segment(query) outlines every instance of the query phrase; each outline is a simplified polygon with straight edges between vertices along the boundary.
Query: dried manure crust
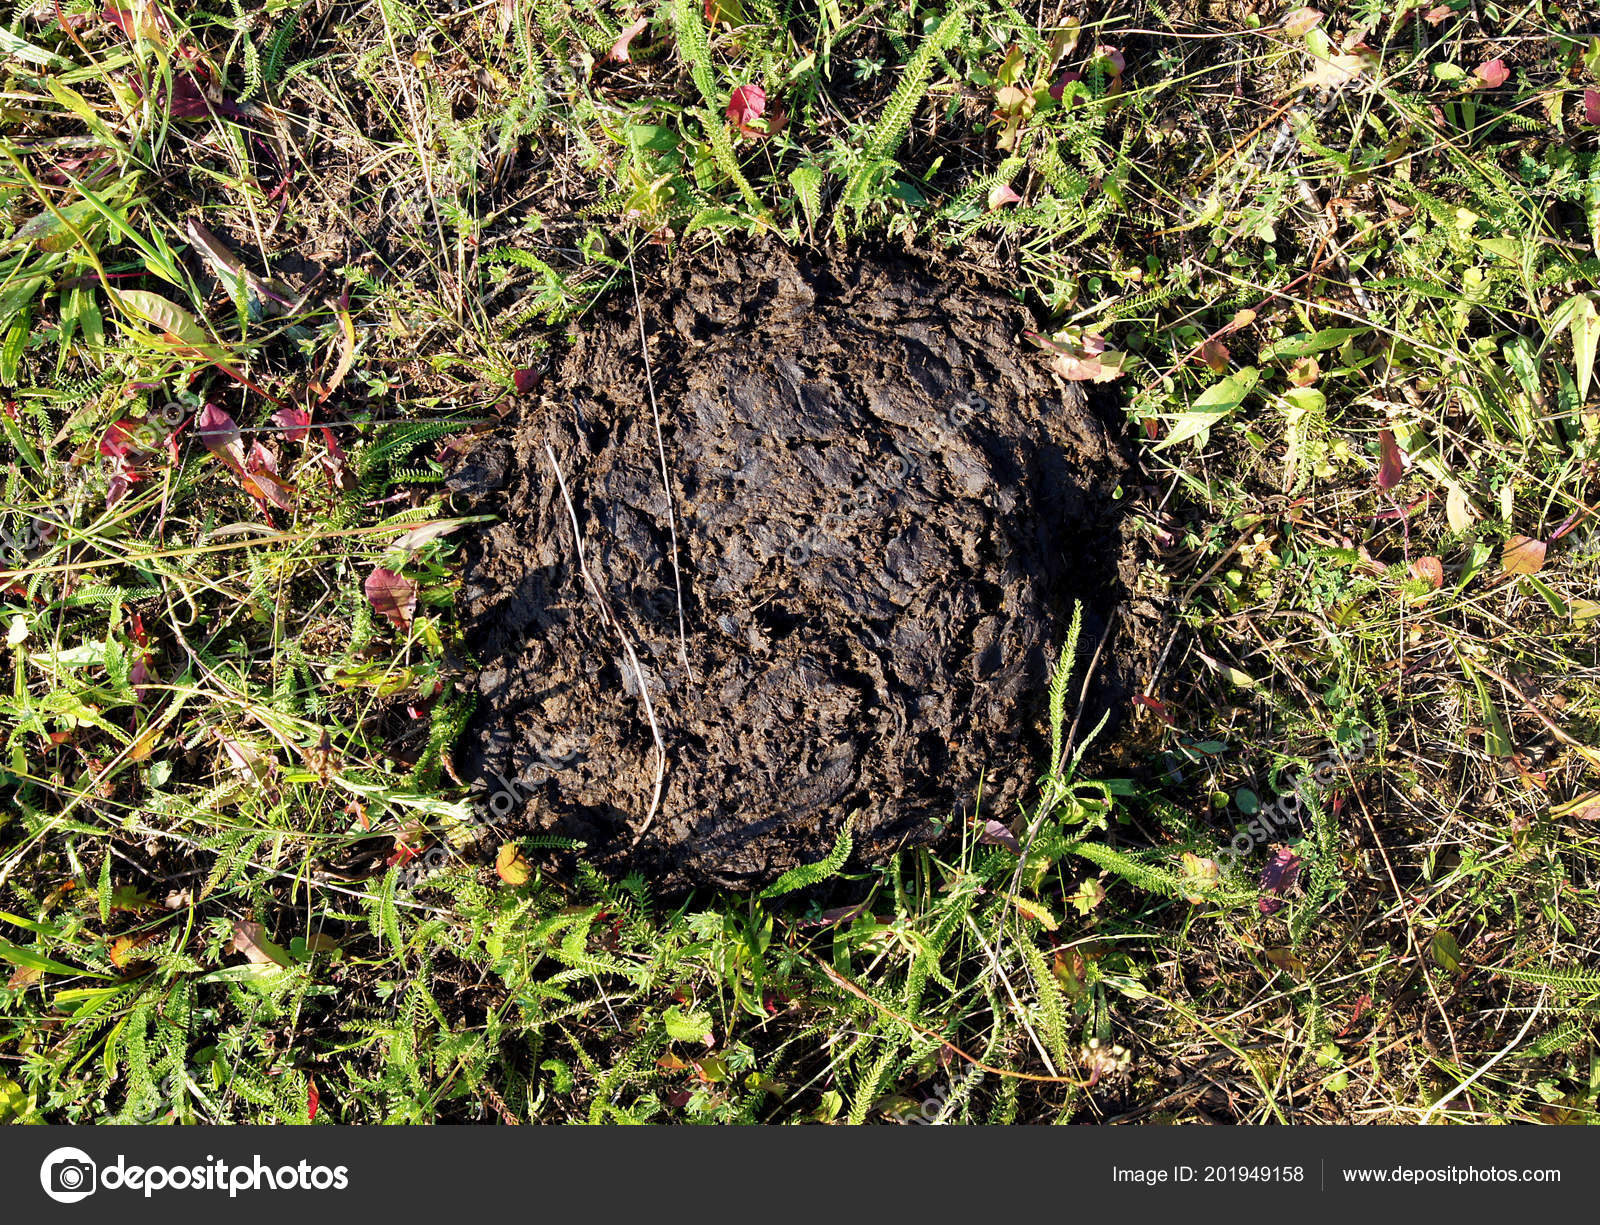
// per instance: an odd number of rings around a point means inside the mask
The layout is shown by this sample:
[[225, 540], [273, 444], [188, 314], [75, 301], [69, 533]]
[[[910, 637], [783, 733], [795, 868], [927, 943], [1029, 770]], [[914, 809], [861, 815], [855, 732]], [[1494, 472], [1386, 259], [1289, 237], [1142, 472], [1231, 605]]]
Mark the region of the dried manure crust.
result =
[[[480, 788], [515, 795], [495, 802], [506, 833], [542, 831], [586, 839], [585, 854], [614, 868], [636, 867], [667, 889], [703, 882], [750, 887], [827, 853], [851, 813], [860, 854], [878, 855], [976, 812], [1011, 820], [1042, 768], [1045, 688], [1077, 598], [1086, 604], [1085, 644], [1092, 648], [1132, 568], [1117, 495], [1126, 460], [1077, 387], [1061, 383], [1020, 333], [1031, 323], [1018, 304], [992, 291], [939, 278], [904, 257], [815, 258], [762, 246], [682, 257], [642, 290], [667, 484], [631, 294], [587, 325], [523, 415], [514, 437], [479, 447], [451, 480], [464, 502], [501, 519], [467, 544], [462, 599], [482, 698], [457, 757], [458, 771]], [[1118, 706], [1135, 680], [1132, 637], [1123, 632], [1102, 661], [1092, 706]], [[665, 775], [655, 804], [658, 762], [652, 716], [665, 749]]]

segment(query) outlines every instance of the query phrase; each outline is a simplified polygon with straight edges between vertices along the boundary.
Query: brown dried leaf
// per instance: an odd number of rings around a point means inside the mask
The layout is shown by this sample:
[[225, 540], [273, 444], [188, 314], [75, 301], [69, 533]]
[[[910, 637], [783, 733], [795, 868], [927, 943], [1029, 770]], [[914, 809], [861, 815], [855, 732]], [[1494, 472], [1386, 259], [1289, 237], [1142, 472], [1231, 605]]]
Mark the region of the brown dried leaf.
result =
[[1005, 824], [997, 820], [988, 819], [978, 837], [979, 844], [1004, 846], [1015, 854], [1022, 854], [1022, 845]]
[[377, 566], [365, 581], [364, 591], [374, 610], [387, 619], [397, 628], [405, 630], [410, 624], [417, 605], [417, 587], [414, 582], [387, 568]]
[[1350, 54], [1334, 54], [1323, 60], [1297, 84], [1299, 89], [1336, 89], [1352, 83], [1362, 77], [1377, 64], [1377, 56], [1369, 49], [1363, 47]]
[[1547, 546], [1545, 542], [1520, 535], [1513, 535], [1503, 547], [1501, 560], [1503, 571], [1508, 574], [1535, 574], [1542, 568], [1546, 558]]
[[284, 967], [291, 965], [289, 956], [286, 951], [267, 938], [263, 925], [253, 921], [239, 920], [234, 923], [231, 939], [225, 947], [225, 952], [243, 954], [251, 964], [273, 964]]
[[1270, 948], [1262, 951], [1266, 960], [1278, 969], [1296, 978], [1304, 978], [1308, 969], [1304, 961], [1289, 948]]
[[1227, 372], [1230, 356], [1230, 352], [1226, 345], [1219, 340], [1212, 338], [1204, 342], [1199, 351], [1199, 355], [1206, 363], [1213, 373], [1220, 375]]
[[1384, 429], [1379, 433], [1380, 447], [1380, 465], [1376, 483], [1379, 490], [1384, 491], [1392, 488], [1399, 483], [1403, 475], [1403, 457], [1395, 436], [1392, 430]]

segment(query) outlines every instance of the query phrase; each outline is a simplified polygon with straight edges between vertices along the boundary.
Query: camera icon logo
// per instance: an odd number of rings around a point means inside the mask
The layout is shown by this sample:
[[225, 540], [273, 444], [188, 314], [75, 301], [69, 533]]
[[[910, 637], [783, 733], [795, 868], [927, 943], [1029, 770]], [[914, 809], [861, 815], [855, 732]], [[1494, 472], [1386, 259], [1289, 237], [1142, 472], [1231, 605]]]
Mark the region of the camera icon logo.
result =
[[44, 1160], [41, 1167], [41, 1184], [46, 1195], [54, 1201], [62, 1203], [76, 1203], [93, 1194], [97, 1188], [97, 1165], [86, 1153], [74, 1147], [63, 1147], [53, 1151]]

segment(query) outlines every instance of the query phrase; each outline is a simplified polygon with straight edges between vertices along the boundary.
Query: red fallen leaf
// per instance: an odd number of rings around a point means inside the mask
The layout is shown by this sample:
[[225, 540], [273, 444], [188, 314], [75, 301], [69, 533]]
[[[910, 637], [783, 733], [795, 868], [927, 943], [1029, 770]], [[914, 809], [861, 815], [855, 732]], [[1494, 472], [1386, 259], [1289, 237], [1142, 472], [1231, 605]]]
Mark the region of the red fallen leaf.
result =
[[130, 668], [128, 680], [137, 701], [142, 703], [151, 686], [161, 679], [151, 665], [147, 655], [136, 659]]
[[112, 461], [106, 496], [107, 509], [112, 508], [125, 497], [135, 483], [143, 477], [139, 467], [150, 456], [144, 445], [147, 422], [132, 418], [123, 418], [108, 426], [99, 443], [99, 453]]
[[1384, 429], [1379, 433], [1381, 458], [1377, 479], [1377, 487], [1381, 492], [1392, 488], [1399, 483], [1403, 475], [1403, 460], [1401, 451], [1392, 430]]
[[643, 32], [648, 27], [649, 19], [642, 17], [623, 30], [607, 54], [606, 59], [613, 62], [629, 62], [629, 48], [633, 39]]
[[1411, 562], [1410, 571], [1413, 577], [1424, 580], [1436, 591], [1443, 586], [1444, 576], [1441, 559], [1435, 556], [1424, 556]]
[[746, 84], [733, 89], [726, 111], [727, 118], [742, 133], [748, 136], [763, 137], [768, 134], [750, 127], [751, 122], [762, 117], [766, 106], [766, 93], [760, 85]]
[[337, 488], [347, 491], [354, 489], [358, 483], [356, 475], [349, 469], [345, 453], [332, 432], [327, 426], [319, 427], [326, 449], [325, 453], [317, 457], [317, 461], [327, 474], [330, 480]]
[[1449, 6], [1440, 4], [1431, 9], [1424, 15], [1424, 20], [1435, 27], [1451, 16], [1453, 11]]
[[1098, 66], [1109, 72], [1110, 79], [1107, 83], [1107, 90], [1112, 93], [1120, 92], [1122, 84], [1122, 77], [1126, 67], [1126, 58], [1120, 49], [1107, 45], [1098, 45], [1095, 50], [1095, 55], [1090, 65]]
[[1200, 348], [1199, 355], [1206, 363], [1213, 373], [1220, 375], [1227, 371], [1230, 357], [1230, 352], [1226, 345], [1219, 340], [1213, 338], [1204, 342]]
[[259, 440], [252, 443], [246, 458], [245, 468], [248, 473], [263, 473], [275, 476], [278, 471], [276, 454]]
[[988, 195], [988, 208], [992, 211], [1007, 205], [1021, 203], [1022, 197], [1007, 184], [1000, 184], [992, 188]]
[[1134, 702], [1147, 708], [1158, 718], [1175, 729], [1177, 725], [1170, 715], [1167, 704], [1157, 699], [1144, 695], [1137, 695], [1133, 698]]
[[1349, 1032], [1364, 1014], [1371, 1002], [1371, 995], [1365, 992], [1356, 1000], [1350, 1019], [1346, 1024], [1335, 1036], [1342, 1037]]
[[1302, 866], [1302, 858], [1287, 847], [1279, 847], [1261, 872], [1260, 887], [1270, 895], [1259, 899], [1258, 907], [1261, 914], [1266, 915], [1274, 914], [1283, 907], [1284, 903], [1281, 899], [1296, 883]]
[[143, 702], [150, 685], [160, 680], [153, 667], [153, 657], [149, 647], [149, 639], [140, 615], [136, 612], [131, 619], [131, 636], [138, 651], [129, 673], [129, 684], [133, 688], [137, 702]]
[[111, 5], [106, 6], [101, 14], [101, 19], [121, 30], [131, 40], [140, 36], [158, 45], [166, 45], [164, 36], [171, 33], [165, 16], [155, 4], [140, 4], [137, 14]]
[[396, 627], [403, 630], [409, 626], [417, 605], [417, 587], [415, 583], [388, 569], [377, 566], [365, 581], [364, 591], [374, 610], [386, 618]]
[[1583, 103], [1585, 120], [1588, 124], [1600, 126], [1600, 91], [1593, 89], [1585, 89], [1583, 96]]
[[231, 415], [214, 403], [207, 402], [195, 423], [195, 429], [206, 448], [232, 470], [239, 472], [243, 470], [245, 457], [239, 429]]
[[1546, 559], [1547, 547], [1546, 542], [1515, 534], [1508, 540], [1503, 548], [1501, 558], [1503, 571], [1508, 574], [1534, 574], [1542, 568]]
[[308, 1095], [308, 1121], [314, 1121], [320, 1102], [320, 1094], [312, 1077], [308, 1073], [307, 1077]]
[[1016, 854], [1021, 854], [1022, 846], [1005, 824], [997, 820], [989, 819], [985, 823], [977, 841], [981, 844], [1002, 846]]
[[119, 460], [114, 468], [107, 487], [106, 502], [107, 509], [111, 509], [122, 500], [141, 477], [138, 471]]
[[147, 452], [140, 438], [147, 426], [145, 421], [133, 418], [123, 418], [108, 426], [99, 443], [99, 453], [103, 456], [116, 459], [127, 459], [131, 462], [137, 462], [137, 458]]
[[253, 443], [246, 459], [245, 471], [240, 474], [240, 481], [247, 493], [282, 510], [292, 509], [292, 488], [278, 477], [276, 456], [258, 441]]
[[513, 371], [512, 378], [515, 391], [519, 394], [528, 394], [536, 390], [542, 382], [542, 371], [534, 368], [519, 368]]
[[306, 438], [311, 422], [311, 413], [301, 409], [286, 407], [273, 414], [272, 421], [283, 430], [288, 441], [298, 443]]
[[766, 130], [766, 136], [776, 136], [785, 130], [789, 121], [789, 114], [784, 108], [781, 102], [775, 102], [767, 117]]
[[1510, 75], [1510, 71], [1504, 60], [1499, 58], [1483, 62], [1472, 71], [1484, 87], [1494, 89], [1504, 84]]
[[[1082, 81], [1082, 75], [1079, 71], [1067, 70], [1049, 87], [1049, 93], [1053, 100], [1058, 103], [1062, 102], [1068, 85]], [[1075, 102], [1080, 100], [1075, 98]]]
[[182, 71], [173, 73], [170, 100], [168, 104], [170, 117], [177, 119], [209, 119], [214, 113], [233, 118], [246, 117], [246, 112], [233, 101], [223, 96], [214, 100], [208, 99], [204, 84], [199, 75], [193, 71]]

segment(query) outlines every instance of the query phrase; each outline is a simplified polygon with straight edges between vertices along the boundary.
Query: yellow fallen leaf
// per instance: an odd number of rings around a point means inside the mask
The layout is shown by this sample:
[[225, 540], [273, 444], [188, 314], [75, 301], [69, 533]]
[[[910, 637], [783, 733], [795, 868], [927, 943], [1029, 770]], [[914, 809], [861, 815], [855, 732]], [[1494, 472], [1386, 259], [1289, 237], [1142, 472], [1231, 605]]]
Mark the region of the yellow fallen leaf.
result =
[[1181, 855], [1182, 878], [1185, 900], [1193, 905], [1201, 905], [1207, 901], [1206, 895], [1216, 887], [1221, 878], [1221, 869], [1215, 860], [1200, 857], [1186, 851]]
[[503, 881], [512, 886], [520, 886], [525, 884], [531, 879], [532, 871], [531, 866], [522, 855], [519, 848], [513, 842], [501, 845], [498, 853], [495, 867], [497, 873]]
[[129, 968], [133, 964], [141, 960], [137, 954], [160, 935], [159, 930], [138, 934], [129, 934], [118, 937], [110, 945], [107, 951], [112, 964], [120, 970]]

